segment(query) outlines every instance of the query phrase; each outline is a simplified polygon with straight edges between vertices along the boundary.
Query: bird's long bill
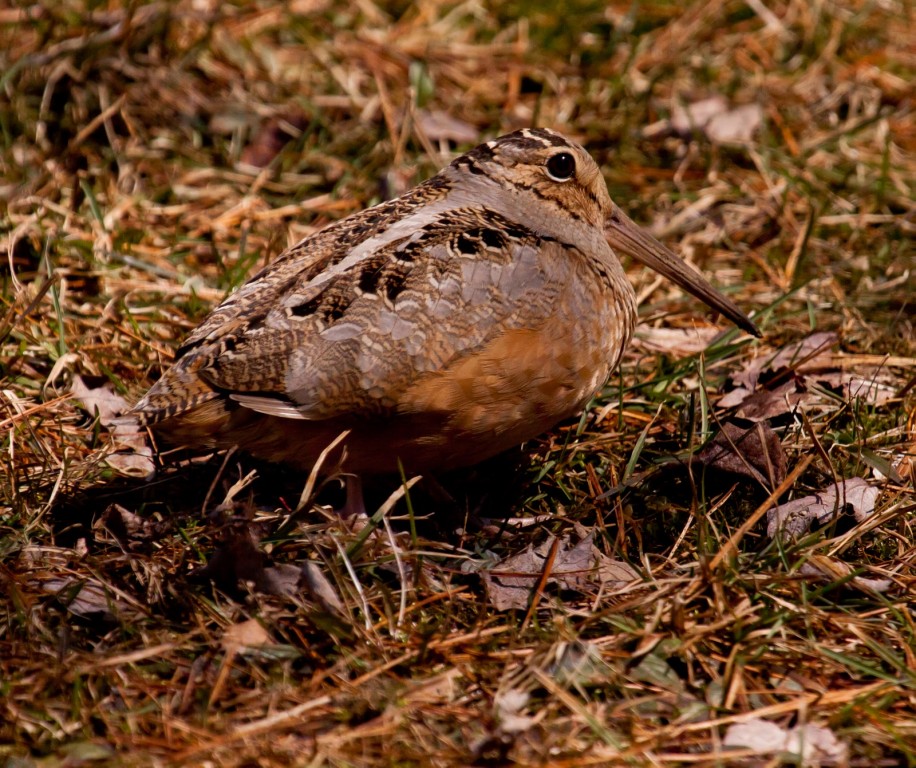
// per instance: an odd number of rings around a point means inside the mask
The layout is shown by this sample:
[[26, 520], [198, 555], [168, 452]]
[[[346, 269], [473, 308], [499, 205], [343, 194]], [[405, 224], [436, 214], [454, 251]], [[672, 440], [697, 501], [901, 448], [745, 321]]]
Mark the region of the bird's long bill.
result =
[[604, 233], [610, 246], [618, 252], [627, 254], [675, 283], [734, 322], [737, 326], [756, 336], [761, 336], [761, 332], [736, 304], [717, 290], [700, 274], [669, 249], [638, 226], [616, 207], [607, 220]]

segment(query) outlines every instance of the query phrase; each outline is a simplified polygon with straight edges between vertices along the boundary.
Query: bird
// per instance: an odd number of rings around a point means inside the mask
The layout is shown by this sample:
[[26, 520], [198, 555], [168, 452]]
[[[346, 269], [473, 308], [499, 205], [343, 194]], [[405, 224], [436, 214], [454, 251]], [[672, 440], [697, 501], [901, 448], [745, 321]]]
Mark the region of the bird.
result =
[[291, 246], [218, 305], [180, 345], [174, 363], [133, 408], [131, 416], [170, 443], [212, 449], [236, 448], [255, 457], [309, 472], [328, 447], [338, 441], [330, 465], [353, 477], [399, 472], [432, 473], [473, 465], [532, 439], [581, 411], [617, 367], [637, 323], [636, 296], [618, 257], [623, 253], [656, 270], [754, 336], [761, 332], [739, 307], [660, 242], [634, 223], [612, 200], [598, 165], [582, 145], [547, 128], [526, 128], [482, 143], [403, 195], [342, 218]]

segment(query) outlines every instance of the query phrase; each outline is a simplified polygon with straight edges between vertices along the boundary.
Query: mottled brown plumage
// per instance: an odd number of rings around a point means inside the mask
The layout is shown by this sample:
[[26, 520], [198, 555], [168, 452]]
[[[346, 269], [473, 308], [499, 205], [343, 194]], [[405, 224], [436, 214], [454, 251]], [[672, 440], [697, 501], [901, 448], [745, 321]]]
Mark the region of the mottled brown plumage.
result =
[[636, 320], [635, 297], [613, 249], [623, 250], [669, 277], [751, 332], [757, 330], [738, 308], [659, 243], [636, 227], [611, 201], [597, 165], [580, 145], [547, 130], [523, 130], [481, 145], [401, 197], [347, 217], [290, 248], [215, 309], [181, 346], [177, 362], [134, 408], [135, 416], [171, 441], [214, 448], [235, 446], [262, 458], [309, 469], [326, 446], [347, 429], [345, 469], [358, 474], [396, 471], [399, 459], [410, 473], [473, 464], [537, 435], [581, 409], [616, 368]]

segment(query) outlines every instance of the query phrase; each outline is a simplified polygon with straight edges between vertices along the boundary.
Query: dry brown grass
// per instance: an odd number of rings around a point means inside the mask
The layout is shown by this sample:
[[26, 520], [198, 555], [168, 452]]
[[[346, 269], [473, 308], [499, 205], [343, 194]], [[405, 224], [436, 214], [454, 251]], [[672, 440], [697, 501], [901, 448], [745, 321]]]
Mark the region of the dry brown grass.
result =
[[[757, 717], [788, 728], [809, 723], [827, 727], [846, 748], [850, 765], [916, 765], [916, 630], [911, 613], [916, 549], [916, 352], [913, 233], [916, 137], [912, 8], [903, 1], [785, 2], [601, 3], [449, 3], [209, 2], [39, 2], [0, 10], [0, 236], [4, 244], [0, 333], [0, 756], [9, 766], [125, 765], [764, 765], [766, 759], [726, 750], [728, 726]], [[307, 479], [237, 457], [186, 457], [162, 465], [155, 483], [122, 478], [111, 468], [112, 432], [70, 392], [76, 376], [135, 400], [168, 364], [178, 340], [226, 293], [294, 239], [431, 174], [456, 149], [531, 123], [559, 128], [582, 140], [603, 166], [612, 196], [754, 309], [767, 337], [759, 342], [719, 340], [701, 356], [657, 329], [705, 327], [697, 307], [646, 274], [632, 274], [643, 300], [644, 328], [617, 377], [580, 422], [563, 425], [516, 456], [445, 480], [455, 504], [418, 485], [386, 515], [359, 526], [315, 509], [288, 520]], [[796, 542], [772, 541], [751, 517], [770, 497], [764, 483], [687, 460], [732, 412], [716, 404], [744, 367], [817, 330], [838, 334], [826, 352], [761, 375], [759, 391], [789, 384], [803, 402], [768, 419], [796, 476], [784, 498], [802, 496], [839, 478], [865, 477], [880, 492], [874, 513], [861, 522], [844, 517]], [[677, 108], [709, 96], [762, 107], [763, 125], [749, 146], [728, 146], [670, 127]], [[526, 607], [498, 612], [480, 573], [530, 547], [541, 547], [545, 565], [529, 579]], [[591, 546], [591, 565], [559, 585], [552, 579], [582, 541]], [[880, 387], [881, 396], [853, 397], [845, 385], [850, 370]], [[442, 112], [458, 119], [450, 137], [433, 119]], [[398, 485], [380, 483], [377, 505]], [[255, 469], [253, 484], [228, 490]]]

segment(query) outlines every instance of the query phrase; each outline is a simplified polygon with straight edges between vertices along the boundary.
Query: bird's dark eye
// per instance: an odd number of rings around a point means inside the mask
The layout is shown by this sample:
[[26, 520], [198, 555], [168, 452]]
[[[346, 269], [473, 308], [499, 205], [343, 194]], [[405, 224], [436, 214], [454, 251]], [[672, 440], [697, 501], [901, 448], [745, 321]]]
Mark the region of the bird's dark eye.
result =
[[556, 181], [568, 181], [574, 174], [576, 169], [575, 160], [572, 154], [566, 152], [562, 152], [551, 156], [547, 161], [546, 166], [549, 176]]

